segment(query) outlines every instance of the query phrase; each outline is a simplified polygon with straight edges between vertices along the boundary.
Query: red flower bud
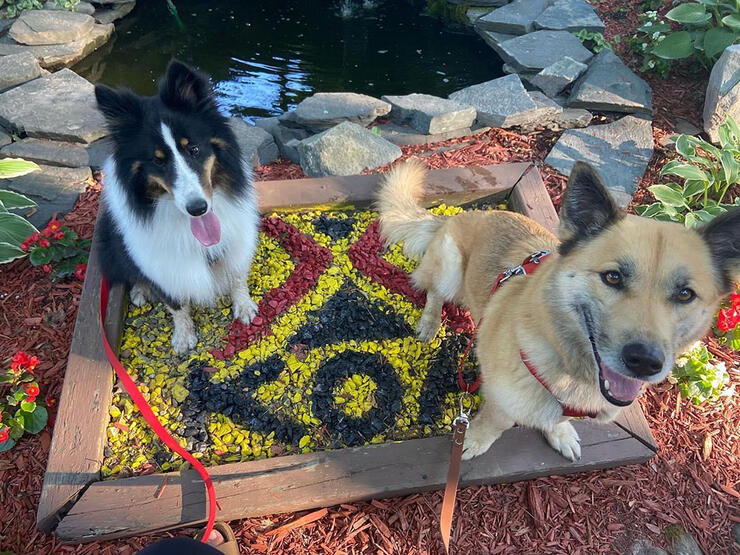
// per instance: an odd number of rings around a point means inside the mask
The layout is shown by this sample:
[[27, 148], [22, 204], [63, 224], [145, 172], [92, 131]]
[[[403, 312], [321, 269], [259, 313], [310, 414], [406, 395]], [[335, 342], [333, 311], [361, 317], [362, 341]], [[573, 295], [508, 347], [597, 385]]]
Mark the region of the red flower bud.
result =
[[59, 240], [63, 239], [64, 237], [64, 233], [60, 231], [54, 234], [54, 239]]
[[43, 229], [41, 233], [44, 237], [48, 237], [52, 236], [54, 232], [48, 227], [47, 227]]
[[43, 238], [39, 241], [40, 246], [43, 248], [48, 248], [50, 245], [49, 239]]
[[50, 265], [46, 264], [42, 266], [42, 270], [46, 273], [50, 273], [52, 271], [52, 267]]
[[0, 430], [0, 443], [2, 443], [6, 442], [9, 438], [9, 427], [8, 429], [7, 427]]
[[76, 277], [82, 281], [84, 281], [85, 278], [87, 265], [85, 264], [78, 264], [76, 268], [74, 273], [75, 277]]

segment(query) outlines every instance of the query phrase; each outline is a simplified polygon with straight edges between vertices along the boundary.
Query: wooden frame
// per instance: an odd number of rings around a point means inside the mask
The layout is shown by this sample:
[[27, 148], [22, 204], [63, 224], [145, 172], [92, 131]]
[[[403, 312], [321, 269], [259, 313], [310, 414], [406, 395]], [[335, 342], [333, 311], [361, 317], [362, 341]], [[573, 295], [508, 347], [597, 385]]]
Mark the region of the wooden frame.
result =
[[[136, 535], [199, 523], [206, 519], [205, 491], [196, 472], [186, 471], [101, 481], [99, 473], [104, 450], [114, 376], [100, 344], [98, 326], [98, 294], [101, 277], [97, 242], [94, 238], [79, 310], [37, 516], [38, 528], [49, 533], [53, 529], [62, 541], [76, 543]], [[231, 519], [319, 507], [377, 497], [387, 497], [443, 487], [449, 449], [449, 437], [434, 437], [221, 465], [210, 469], [220, 503], [219, 519]], [[551, 449], [536, 431], [519, 428], [508, 430], [486, 454], [463, 464], [461, 484], [475, 484], [517, 481], [545, 475], [571, 473], [642, 462], [651, 458], [657, 449], [637, 403], [624, 412], [618, 421], [604, 426], [581, 420], [575, 423], [581, 437], [583, 457], [572, 464]], [[555, 232], [558, 219], [537, 169], [529, 163], [508, 164], [430, 171], [423, 199], [430, 205], [443, 200], [462, 204], [473, 200], [509, 198], [510, 206]], [[381, 176], [372, 175], [264, 182], [257, 183], [263, 211], [279, 208], [321, 205], [368, 204]], [[126, 293], [120, 288], [113, 290], [106, 320], [106, 331], [114, 346], [119, 341], [126, 305]]]

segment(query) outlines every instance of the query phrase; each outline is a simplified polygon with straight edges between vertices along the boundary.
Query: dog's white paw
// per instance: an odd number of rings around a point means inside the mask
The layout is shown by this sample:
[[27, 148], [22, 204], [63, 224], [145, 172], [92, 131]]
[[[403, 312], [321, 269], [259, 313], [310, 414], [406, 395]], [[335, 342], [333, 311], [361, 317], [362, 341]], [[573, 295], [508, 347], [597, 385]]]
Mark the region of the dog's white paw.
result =
[[145, 292], [145, 288], [138, 284], [132, 285], [129, 295], [130, 303], [137, 307], [141, 307], [147, 303], [147, 300]]
[[175, 325], [171, 341], [173, 349], [178, 355], [182, 355], [194, 349], [197, 345], [197, 338], [192, 321], [188, 324]]
[[246, 295], [236, 295], [232, 300], [232, 310], [234, 318], [245, 324], [249, 324], [256, 315], [258, 311], [258, 306], [247, 293]]
[[577, 432], [573, 426], [569, 421], [559, 422], [551, 431], [544, 432], [545, 437], [552, 448], [557, 451], [566, 458], [574, 462], [581, 458], [581, 452], [580, 439]]
[[468, 460], [483, 454], [488, 451], [491, 446], [498, 437], [493, 435], [482, 426], [480, 422], [477, 426], [472, 426], [469, 428], [465, 438], [462, 457], [463, 460]]
[[422, 317], [419, 321], [416, 328], [417, 334], [420, 340], [427, 343], [432, 341], [436, 336], [440, 328], [441, 323], [439, 319], [431, 318], [425, 318], [422, 314]]

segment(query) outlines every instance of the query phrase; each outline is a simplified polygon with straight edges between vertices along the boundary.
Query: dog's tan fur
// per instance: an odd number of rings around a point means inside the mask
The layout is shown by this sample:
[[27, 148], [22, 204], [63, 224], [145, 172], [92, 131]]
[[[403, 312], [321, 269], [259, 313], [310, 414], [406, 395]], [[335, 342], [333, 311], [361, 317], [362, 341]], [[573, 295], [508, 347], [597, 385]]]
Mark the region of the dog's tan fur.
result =
[[[483, 405], [466, 436], [465, 459], [484, 453], [503, 431], [516, 423], [540, 429], [554, 449], [573, 461], [580, 457], [579, 437], [567, 418], [562, 417], [562, 404], [598, 414], [598, 420], [611, 421], [621, 409], [601, 394], [595, 351], [609, 367], [635, 380], [623, 360], [622, 349], [627, 342], [645, 341], [660, 348], [666, 357], [660, 372], [638, 378], [648, 383], [664, 380], [677, 354], [706, 331], [722, 296], [727, 293], [731, 277], [737, 276], [740, 253], [732, 240], [740, 235], [740, 219], [738, 210], [700, 232], [678, 225], [619, 213], [592, 167], [578, 163], [572, 172], [561, 212], [560, 241], [536, 222], [515, 213], [502, 211], [466, 212], [450, 218], [434, 217], [416, 203], [424, 178], [424, 167], [414, 160], [393, 169], [386, 177], [378, 198], [382, 234], [390, 243], [403, 241], [406, 254], [423, 257], [412, 277], [415, 284], [427, 292], [427, 302], [416, 331], [423, 340], [432, 340], [439, 328], [443, 301], [450, 301], [468, 307], [475, 322], [482, 318], [476, 346], [482, 377]], [[530, 253], [543, 249], [553, 252], [534, 275], [509, 279], [492, 298], [489, 292], [499, 273], [521, 263]], [[625, 286], [618, 290], [603, 281], [602, 274], [621, 268]], [[551, 388], [551, 394], [531, 375], [520, 358], [521, 349]], [[676, 301], [688, 289], [697, 294], [691, 302]], [[594, 338], [596, 352], [589, 341], [589, 330]]]

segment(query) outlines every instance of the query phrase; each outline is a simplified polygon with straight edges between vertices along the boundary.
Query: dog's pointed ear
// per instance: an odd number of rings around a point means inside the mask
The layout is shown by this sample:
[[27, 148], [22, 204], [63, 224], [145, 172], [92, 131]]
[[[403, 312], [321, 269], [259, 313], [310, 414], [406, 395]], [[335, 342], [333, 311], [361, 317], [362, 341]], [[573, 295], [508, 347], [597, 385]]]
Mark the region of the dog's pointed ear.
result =
[[212, 91], [208, 77], [177, 60], [172, 60], [169, 64], [164, 77], [159, 83], [159, 96], [163, 103], [170, 108], [177, 110], [196, 109], [212, 101]]
[[740, 208], [733, 208], [713, 219], [705, 225], [697, 229], [708, 245], [718, 273], [722, 290], [725, 294], [731, 292], [734, 283], [740, 276]]
[[613, 200], [593, 167], [585, 162], [576, 162], [571, 172], [567, 186], [563, 196], [560, 212], [560, 227], [559, 232], [561, 243], [559, 250], [561, 254], [566, 254], [580, 242], [597, 234], [604, 229], [622, 218], [622, 214]]
[[109, 125], [116, 127], [120, 127], [129, 123], [136, 123], [140, 122], [143, 116], [143, 109], [142, 100], [131, 91], [126, 89], [115, 90], [103, 85], [99, 84], [95, 86], [95, 94], [99, 110], [103, 113]]

